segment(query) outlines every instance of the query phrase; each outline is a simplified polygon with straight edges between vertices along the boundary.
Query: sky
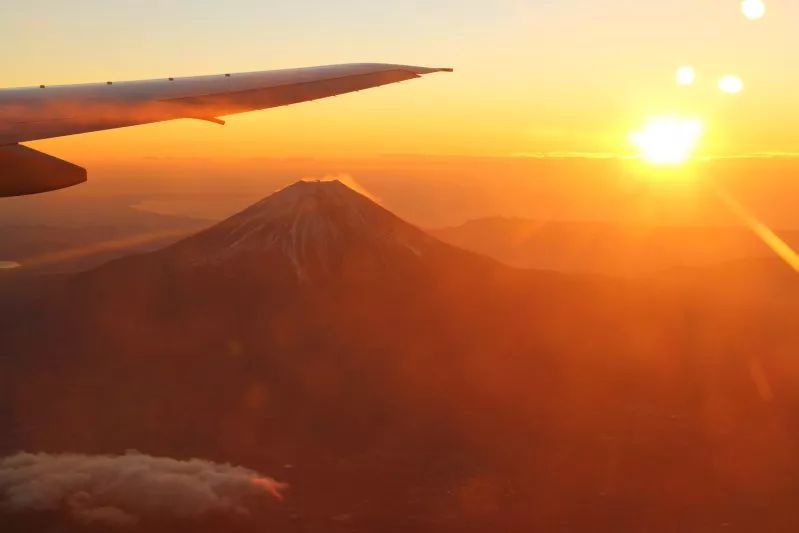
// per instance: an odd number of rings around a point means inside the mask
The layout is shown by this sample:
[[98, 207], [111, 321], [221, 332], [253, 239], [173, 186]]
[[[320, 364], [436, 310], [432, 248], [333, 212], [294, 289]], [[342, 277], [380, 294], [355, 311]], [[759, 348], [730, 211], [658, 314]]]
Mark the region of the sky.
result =
[[[534, 153], [629, 153], [627, 133], [650, 114], [679, 111], [699, 114], [708, 123], [705, 153], [799, 152], [799, 107], [794, 96], [799, 70], [790, 68], [795, 60], [795, 21], [799, 19], [799, 3], [787, 0], [770, 0], [767, 18], [753, 23], [741, 16], [738, 0], [671, 0], [663, 2], [633, 0], [405, 0], [401, 2], [342, 0], [229, 0], [225, 2], [205, 0], [32, 0], [0, 4], [0, 29], [9, 48], [3, 86], [18, 86], [163, 77], [367, 61], [455, 67], [456, 72], [318, 102], [234, 117], [226, 128], [184, 121], [42, 142], [36, 144], [68, 157], [106, 161], [138, 155], [184, 157], [212, 151], [221, 158], [268, 156], [372, 155], [396, 153], [498, 156]], [[747, 88], [740, 96], [723, 95], [715, 89], [716, 79], [727, 72], [742, 76]], [[678, 88], [673, 81], [675, 68], [693, 64], [699, 75], [695, 88]]]
[[[317, 0], [81, 0], [29, 0], [0, 2], [0, 28], [8, 51], [2, 85], [7, 87], [223, 73], [354, 62], [384, 62], [452, 68], [456, 71], [314, 102], [229, 117], [226, 126], [185, 120], [34, 142], [33, 147], [90, 168], [90, 183], [52, 195], [165, 193], [239, 194], [248, 201], [298, 178], [343, 174], [371, 183], [400, 214], [414, 214], [420, 190], [439, 190], [438, 199], [417, 221], [427, 224], [455, 223], [470, 215], [509, 214], [536, 218], [543, 209], [575, 212], [575, 217], [592, 218], [597, 210], [613, 213], [616, 203], [594, 206], [593, 199], [610, 195], [583, 188], [585, 176], [611, 176], [602, 183], [617, 192], [636, 186], [608, 174], [606, 160], [633, 154], [628, 135], [653, 115], [676, 114], [700, 117], [705, 129], [697, 156], [734, 158], [722, 166], [749, 201], [773, 224], [799, 227], [793, 204], [799, 160], [799, 69], [794, 68], [799, 3], [792, 0], [767, 0], [768, 16], [753, 23], [742, 16], [739, 0], [405, 0], [401, 1]], [[715, 84], [725, 73], [741, 76], [746, 89], [736, 96], [721, 93]], [[693, 65], [698, 78], [692, 87], [679, 87], [674, 79], [677, 67]], [[585, 159], [587, 164], [542, 164], [541, 160]], [[406, 181], [405, 193], [386, 176]], [[206, 214], [207, 200], [194, 214]], [[761, 159], [778, 155], [777, 163]], [[455, 197], [468, 198], [455, 207]]]

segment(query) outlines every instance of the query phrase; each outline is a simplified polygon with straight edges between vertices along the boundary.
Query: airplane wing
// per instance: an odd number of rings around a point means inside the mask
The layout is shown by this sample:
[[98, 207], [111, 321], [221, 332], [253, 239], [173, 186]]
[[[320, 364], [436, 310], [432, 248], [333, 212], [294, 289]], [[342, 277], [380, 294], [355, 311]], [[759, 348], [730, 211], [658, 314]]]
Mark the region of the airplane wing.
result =
[[152, 80], [57, 86], [42, 85], [30, 88], [0, 89], [0, 196], [11, 196], [49, 191], [81, 183], [86, 180], [86, 172], [81, 168], [17, 144], [22, 142], [184, 118], [205, 120], [222, 124], [221, 116], [299, 103], [417, 78], [425, 74], [453, 70], [388, 64], [351, 64], [318, 67]]

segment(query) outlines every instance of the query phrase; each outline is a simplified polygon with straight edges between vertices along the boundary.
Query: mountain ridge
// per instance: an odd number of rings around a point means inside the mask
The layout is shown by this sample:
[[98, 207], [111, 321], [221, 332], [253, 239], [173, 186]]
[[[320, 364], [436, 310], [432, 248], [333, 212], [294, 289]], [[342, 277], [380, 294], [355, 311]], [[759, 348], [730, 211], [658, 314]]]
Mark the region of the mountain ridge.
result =
[[[513, 268], [440, 242], [338, 183], [291, 186], [216, 226], [162, 250], [121, 259], [70, 278], [37, 312], [7, 320], [6, 357], [0, 358], [0, 416], [22, 428], [3, 443], [9, 450], [118, 454], [131, 447], [153, 456], [194, 457], [246, 465], [292, 485], [285, 502], [276, 512], [299, 531], [330, 531], [343, 514], [352, 530], [479, 531], [616, 531], [622, 521], [630, 529], [701, 531], [738, 513], [738, 503], [766, 506], [774, 494], [794, 503], [795, 491], [779, 482], [799, 476], [799, 461], [771, 425], [776, 407], [796, 428], [796, 366], [790, 350], [799, 340], [790, 309], [712, 297], [670, 286]], [[785, 504], [767, 523], [795, 518], [795, 505]], [[740, 463], [755, 474], [744, 488], [737, 483]], [[697, 514], [685, 513], [701, 496], [707, 504]], [[741, 511], [739, 532], [752, 531]], [[259, 515], [252, 530], [270, 519]], [[752, 385], [754, 367], [760, 388]]]
[[196, 264], [225, 262], [243, 254], [262, 254], [266, 256], [281, 256], [292, 264], [299, 280], [307, 281], [311, 277], [327, 274], [340, 267], [346, 256], [356, 251], [362, 256], [369, 256], [374, 266], [381, 263], [380, 252], [402, 256], [419, 256], [436, 243], [434, 239], [337, 180], [329, 181], [301, 181], [280, 190], [239, 213], [195, 235], [177, 243], [163, 251], [179, 261], [188, 261]]

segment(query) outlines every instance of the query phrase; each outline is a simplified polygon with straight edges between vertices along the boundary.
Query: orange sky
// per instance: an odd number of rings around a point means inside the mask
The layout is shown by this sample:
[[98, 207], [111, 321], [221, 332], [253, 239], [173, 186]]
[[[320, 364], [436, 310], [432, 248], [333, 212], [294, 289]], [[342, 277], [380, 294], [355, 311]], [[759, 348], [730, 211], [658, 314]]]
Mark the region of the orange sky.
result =
[[[497, 155], [556, 152], [628, 152], [626, 133], [649, 114], [676, 111], [696, 113], [709, 122], [705, 153], [799, 152], [799, 104], [794, 96], [799, 72], [792, 68], [799, 3], [771, 0], [767, 18], [753, 23], [741, 16], [737, 0], [670, 0], [666, 2], [583, 0], [414, 0], [403, 3], [311, 0], [282, 3], [242, 0], [226, 2], [166, 0], [156, 2], [44, 0], [0, 7], [0, 26], [6, 42], [13, 44], [12, 68], [4, 73], [3, 85], [47, 84], [252, 70], [356, 61], [380, 61], [456, 67], [457, 72], [315, 103], [235, 117], [224, 128], [186, 121], [42, 142], [36, 145], [75, 161], [121, 160], [136, 155], [184, 157], [212, 153], [221, 160], [258, 156], [372, 155], [390, 153]], [[715, 80], [728, 71], [742, 76], [748, 89], [740, 96], [724, 96], [715, 89]], [[672, 81], [675, 67], [692, 64], [700, 74], [697, 87], [679, 90]]]
[[302, 178], [345, 178], [357, 182], [387, 208], [414, 223], [428, 228], [462, 224], [466, 220], [488, 216], [513, 216], [539, 220], [612, 220], [646, 224], [708, 225], [739, 225], [713, 192], [714, 182], [725, 186], [773, 228], [799, 228], [799, 216], [795, 208], [795, 198], [799, 197], [799, 160], [776, 158], [706, 161], [680, 169], [655, 170], [635, 160], [449, 156], [409, 156], [289, 158], [241, 158], [220, 168], [212, 154], [205, 158], [140, 158], [131, 161], [98, 163], [88, 184], [46, 194], [5, 200], [3, 214], [13, 217], [13, 212], [51, 213], [96, 198], [122, 195], [130, 199], [128, 203], [159, 212], [218, 219], [233, 214], [282, 187]]
[[[420, 222], [446, 223], [475, 214], [510, 213], [536, 217], [547, 203], [531, 199], [541, 180], [559, 183], [561, 200], [548, 208], [567, 212], [575, 202], [586, 204], [576, 211], [590, 215], [592, 198], [598, 211], [612, 212], [615, 202], [603, 203], [621, 179], [625, 188], [640, 186], [630, 173], [609, 174], [607, 168], [624, 168], [625, 162], [588, 159], [583, 163], [555, 160], [550, 167], [517, 156], [620, 156], [631, 152], [627, 133], [652, 114], [683, 113], [702, 117], [707, 129], [699, 155], [747, 156], [756, 153], [799, 154], [799, 70], [793, 68], [799, 3], [789, 0], [769, 0], [767, 17], [754, 23], [741, 16], [738, 0], [670, 0], [664, 3], [635, 0], [410, 0], [404, 2], [304, 0], [291, 2], [182, 0], [144, 2], [93, 0], [43, 0], [0, 5], [0, 29], [13, 48], [3, 86], [132, 79], [367, 61], [455, 67], [455, 72], [320, 101], [231, 117], [225, 127], [187, 120], [36, 142], [32, 146], [90, 168], [90, 182], [64, 195], [168, 192], [261, 195], [275, 185], [303, 177], [345, 172], [402, 197], [398, 189], [376, 179], [445, 181], [441, 203], [460, 188], [478, 190], [482, 205], [464, 203], [439, 217], [420, 214]], [[720, 161], [712, 172], [722, 168], [776, 224], [799, 225], [785, 201], [794, 187], [792, 159]], [[747, 87], [741, 95], [725, 95], [716, 90], [716, 79], [727, 72], [741, 75]], [[681, 88], [674, 83], [674, 69], [689, 63], [699, 73], [695, 87]], [[582, 175], [606, 176], [602, 195], [583, 188]], [[391, 159], [385, 154], [414, 154], [413, 171]], [[516, 200], [516, 180], [532, 180]], [[440, 156], [451, 156], [446, 164], [430, 163]], [[314, 157], [315, 165], [296, 162]], [[774, 172], [761, 184], [763, 172]]]

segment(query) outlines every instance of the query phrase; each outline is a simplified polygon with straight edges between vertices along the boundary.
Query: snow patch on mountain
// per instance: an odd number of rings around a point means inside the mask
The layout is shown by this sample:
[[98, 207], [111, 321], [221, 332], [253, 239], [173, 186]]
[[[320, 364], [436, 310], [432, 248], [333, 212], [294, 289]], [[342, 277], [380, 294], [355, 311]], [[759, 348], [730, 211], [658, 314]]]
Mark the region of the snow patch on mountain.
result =
[[299, 279], [305, 280], [320, 272], [332, 272], [349, 258], [370, 256], [377, 263], [390, 263], [398, 257], [422, 258], [429, 247], [438, 242], [420, 230], [405, 222], [364, 196], [337, 180], [329, 181], [301, 181], [279, 191], [217, 225], [179, 244], [174, 248], [196, 265], [209, 264], [221, 264], [243, 254], [262, 254], [266, 257], [280, 256], [290, 261]]

